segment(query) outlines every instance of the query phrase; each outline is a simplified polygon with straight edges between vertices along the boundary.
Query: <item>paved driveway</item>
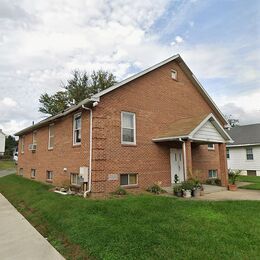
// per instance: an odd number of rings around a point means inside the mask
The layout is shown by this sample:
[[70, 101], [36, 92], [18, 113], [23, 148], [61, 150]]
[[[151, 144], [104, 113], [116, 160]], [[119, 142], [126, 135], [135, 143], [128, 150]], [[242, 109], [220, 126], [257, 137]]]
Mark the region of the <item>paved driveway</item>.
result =
[[216, 192], [208, 194], [206, 194], [195, 199], [202, 200], [216, 200], [214, 201], [221, 200], [259, 200], [260, 202], [260, 191], [256, 190], [247, 190], [239, 189], [236, 191], [228, 191], [228, 190]]
[[0, 170], [0, 177], [5, 177], [3, 176], [9, 175], [16, 172], [16, 169], [8, 169], [4, 170]]
[[48, 241], [23, 217], [8, 201], [0, 192], [0, 259], [3, 260], [57, 260], [64, 259]]

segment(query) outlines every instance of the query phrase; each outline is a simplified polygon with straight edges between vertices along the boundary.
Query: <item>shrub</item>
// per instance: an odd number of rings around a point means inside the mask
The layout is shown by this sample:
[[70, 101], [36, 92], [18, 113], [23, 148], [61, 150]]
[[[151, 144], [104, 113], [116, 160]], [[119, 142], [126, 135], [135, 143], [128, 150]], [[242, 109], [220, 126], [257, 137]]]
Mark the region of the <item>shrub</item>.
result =
[[186, 180], [188, 181], [183, 181], [181, 185], [182, 189], [185, 190], [191, 190], [195, 187], [195, 183], [194, 180]]
[[176, 185], [176, 187], [175, 185], [173, 189], [174, 193], [181, 192], [182, 190], [182, 186], [180, 185]]
[[179, 178], [177, 174], [175, 174], [174, 177], [174, 183], [178, 183], [179, 182]]
[[215, 178], [215, 183], [217, 186], [221, 186], [221, 180], [217, 178], [216, 180]]
[[122, 187], [118, 187], [114, 193], [113, 191], [113, 194], [118, 195], [127, 195], [127, 191], [123, 188]]
[[152, 184], [154, 185], [148, 187], [147, 190], [149, 192], [157, 194], [163, 193], [165, 191], [159, 186], [161, 185], [154, 183], [156, 184]]
[[211, 178], [206, 180], [206, 184], [213, 185], [221, 186], [221, 180], [217, 178], [215, 179]]

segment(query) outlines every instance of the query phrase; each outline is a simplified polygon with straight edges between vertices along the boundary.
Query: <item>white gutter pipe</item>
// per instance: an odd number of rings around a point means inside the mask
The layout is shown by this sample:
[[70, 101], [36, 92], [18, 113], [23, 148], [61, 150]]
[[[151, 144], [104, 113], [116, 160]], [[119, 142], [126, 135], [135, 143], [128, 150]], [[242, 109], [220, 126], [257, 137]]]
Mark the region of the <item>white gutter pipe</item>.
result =
[[184, 167], [184, 180], [186, 180], [186, 166], [187, 168], [186, 163], [186, 146], [185, 141], [182, 140], [182, 138], [179, 138], [179, 141], [182, 142], [183, 146], [182, 144], [183, 149], [183, 153]]
[[86, 197], [89, 192], [90, 194], [91, 189], [92, 179], [92, 109], [89, 108], [84, 106], [83, 104], [82, 107], [82, 108], [89, 111], [90, 113], [90, 122], [89, 129], [90, 133], [89, 144], [89, 169], [88, 188], [84, 193], [84, 197]]

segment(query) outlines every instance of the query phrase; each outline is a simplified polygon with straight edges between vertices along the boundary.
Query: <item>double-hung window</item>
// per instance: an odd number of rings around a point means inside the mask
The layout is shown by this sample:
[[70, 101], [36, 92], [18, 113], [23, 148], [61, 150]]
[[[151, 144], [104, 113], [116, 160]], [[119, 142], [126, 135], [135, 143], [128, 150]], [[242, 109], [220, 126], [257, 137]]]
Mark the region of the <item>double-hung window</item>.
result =
[[48, 145], [48, 149], [53, 149], [54, 145], [54, 124], [50, 124], [52, 125], [49, 125], [49, 136]]
[[73, 145], [77, 145], [81, 144], [81, 113], [79, 113], [74, 115], [73, 126]]
[[121, 143], [124, 144], [131, 144], [135, 145], [136, 143], [136, 120], [135, 113], [125, 112], [121, 112]]
[[253, 152], [253, 148], [246, 148], [246, 156], [247, 160], [253, 160], [254, 159]]

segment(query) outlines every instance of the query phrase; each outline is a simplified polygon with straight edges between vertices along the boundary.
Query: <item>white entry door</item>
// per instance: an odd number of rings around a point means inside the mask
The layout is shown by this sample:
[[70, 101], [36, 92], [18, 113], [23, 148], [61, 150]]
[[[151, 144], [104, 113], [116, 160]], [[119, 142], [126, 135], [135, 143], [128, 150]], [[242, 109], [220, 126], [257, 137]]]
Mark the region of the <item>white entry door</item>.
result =
[[170, 153], [171, 171], [171, 183], [174, 183], [174, 178], [175, 174], [177, 174], [179, 178], [179, 182], [185, 181], [184, 180], [184, 170], [183, 172], [184, 167], [183, 160], [182, 149], [178, 149], [172, 148], [171, 150], [170, 148]]

